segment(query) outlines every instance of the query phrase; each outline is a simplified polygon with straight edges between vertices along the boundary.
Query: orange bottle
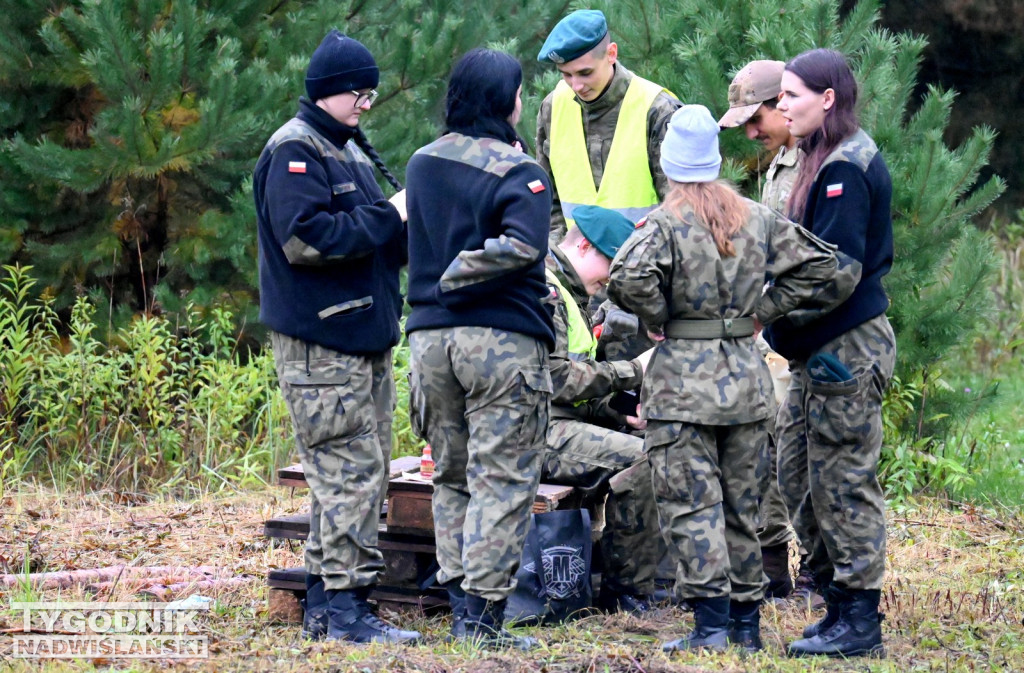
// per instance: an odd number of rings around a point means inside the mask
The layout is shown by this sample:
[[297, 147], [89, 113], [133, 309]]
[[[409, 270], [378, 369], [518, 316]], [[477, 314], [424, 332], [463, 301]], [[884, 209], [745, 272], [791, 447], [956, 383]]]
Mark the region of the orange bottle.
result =
[[420, 477], [427, 479], [431, 479], [434, 473], [434, 462], [432, 458], [431, 448], [429, 444], [424, 447], [421, 458], [420, 471]]

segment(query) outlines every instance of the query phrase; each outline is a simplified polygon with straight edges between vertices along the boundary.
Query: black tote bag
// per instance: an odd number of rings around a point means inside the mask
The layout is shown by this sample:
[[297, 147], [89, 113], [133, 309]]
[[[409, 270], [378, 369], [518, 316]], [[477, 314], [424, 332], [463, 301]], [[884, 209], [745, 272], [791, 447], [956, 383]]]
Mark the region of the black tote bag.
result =
[[505, 617], [510, 622], [530, 624], [562, 622], [591, 607], [593, 595], [591, 580], [592, 555], [591, 524], [589, 512], [585, 509], [573, 509], [534, 514], [524, 545], [521, 565], [516, 574], [517, 586], [507, 602]]

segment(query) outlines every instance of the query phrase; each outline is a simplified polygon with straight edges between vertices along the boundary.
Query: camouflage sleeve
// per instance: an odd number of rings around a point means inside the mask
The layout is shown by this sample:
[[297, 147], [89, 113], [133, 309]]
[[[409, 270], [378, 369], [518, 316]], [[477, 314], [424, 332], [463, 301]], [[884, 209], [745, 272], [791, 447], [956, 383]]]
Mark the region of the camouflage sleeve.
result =
[[563, 299], [557, 287], [550, 285], [555, 297], [553, 319], [556, 338], [555, 347], [549, 355], [549, 366], [553, 387], [552, 403], [568, 406], [601, 397], [620, 390], [630, 390], [638, 388], [642, 381], [642, 369], [639, 363], [632, 361], [597, 361], [589, 357], [581, 357], [568, 353], [568, 313], [565, 301], [572, 301], [571, 297]]
[[668, 305], [662, 289], [671, 269], [671, 243], [666, 232], [659, 224], [661, 211], [654, 211], [645, 224], [630, 236], [611, 264], [608, 296], [619, 306], [636, 315], [651, 331], [661, 331], [669, 316]]
[[485, 240], [481, 249], [464, 250], [455, 257], [441, 276], [436, 297], [443, 305], [451, 306], [490, 292], [499, 291], [501, 284], [508, 281], [511, 275], [527, 270], [543, 259], [547, 252], [549, 198], [547, 188], [534, 193], [527, 184], [538, 179], [547, 186], [547, 176], [532, 161], [512, 169], [503, 179], [495, 194], [495, 210], [502, 215], [499, 236]]
[[682, 104], [677, 98], [663, 92], [657, 96], [648, 113], [648, 146], [649, 166], [659, 200], [664, 200], [669, 189], [668, 180], [663, 171], [660, 164], [661, 146], [671, 117]]
[[538, 115], [536, 127], [536, 145], [537, 161], [544, 170], [550, 176], [552, 202], [550, 216], [550, 239], [552, 244], [559, 242], [564, 236], [566, 229], [566, 222], [561, 209], [560, 199], [550, 165], [550, 133], [552, 101], [553, 94], [549, 94], [542, 102]]
[[762, 324], [769, 325], [784, 314], [796, 325], [803, 325], [819, 318], [846, 300], [852, 293], [861, 275], [861, 264], [837, 250], [836, 246], [821, 240], [803, 228], [774, 211], [764, 208], [758, 212], [771, 219], [768, 244], [767, 274], [771, 283], [758, 302], [755, 312]]
[[[405, 228], [397, 209], [380, 195], [380, 199], [372, 203], [373, 196], [353, 192], [350, 198], [356, 205], [339, 211], [333, 204], [332, 188], [319, 154], [314, 147], [300, 140], [282, 142], [275, 150], [268, 167], [267, 184], [273, 186], [267, 200], [270, 224], [289, 262], [294, 265], [325, 265], [363, 256], [403, 233]], [[305, 168], [305, 173], [290, 172], [288, 165], [301, 162]]]

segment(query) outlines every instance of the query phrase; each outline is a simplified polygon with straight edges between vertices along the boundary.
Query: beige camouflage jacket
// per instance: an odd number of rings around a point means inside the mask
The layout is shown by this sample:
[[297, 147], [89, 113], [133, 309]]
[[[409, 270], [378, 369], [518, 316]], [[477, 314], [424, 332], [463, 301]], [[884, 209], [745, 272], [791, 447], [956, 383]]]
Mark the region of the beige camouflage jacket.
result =
[[620, 415], [609, 410], [601, 398], [621, 390], [635, 390], [641, 385], [642, 369], [637, 361], [600, 361], [590, 358], [571, 355], [568, 350], [568, 321], [567, 302], [576, 302], [585, 321], [591, 328], [587, 304], [588, 297], [575, 270], [557, 247], [552, 247], [546, 259], [546, 268], [556, 276], [564, 288], [575, 296], [563, 297], [556, 286], [550, 286], [554, 311], [553, 318], [556, 343], [549, 356], [549, 366], [553, 387], [551, 418], [573, 418], [581, 420], [590, 420], [613, 415], [617, 419]]
[[760, 202], [784, 215], [788, 215], [786, 202], [795, 183], [799, 168], [799, 163], [803, 156], [803, 152], [797, 146], [790, 150], [783, 146], [773, 159], [765, 174], [765, 182], [762, 189]]
[[[620, 250], [612, 264], [609, 296], [622, 307], [637, 314], [653, 331], [661, 331], [668, 320], [715, 320], [754, 316], [767, 325], [785, 314], [805, 322], [833, 308], [851, 294], [855, 283], [854, 262], [846, 258], [841, 266], [833, 247], [766, 207], [745, 199], [750, 212], [747, 226], [733, 237], [737, 255], [721, 258], [710, 231], [700, 224], [689, 207], [678, 218], [664, 208], [656, 209]], [[769, 370], [752, 336], [736, 338], [706, 339], [667, 339], [659, 344], [646, 373], [641, 399], [644, 418], [714, 425], [748, 423], [768, 417], [773, 390]], [[762, 294], [766, 281], [772, 285]]]
[[[615, 72], [604, 94], [594, 101], [588, 103], [576, 98], [583, 111], [582, 117], [587, 148], [595, 186], [599, 187], [610, 150], [618, 118], [619, 108], [634, 75], [620, 63], [616, 63]], [[657, 96], [649, 111], [647, 119], [648, 141], [645, 150], [649, 158], [649, 165], [659, 199], [663, 199], [668, 190], [668, 183], [660, 165], [660, 147], [672, 114], [682, 105], [680, 101], [663, 92]], [[537, 160], [550, 176], [550, 136], [553, 93], [549, 93], [542, 103], [538, 114], [536, 146]], [[552, 177], [552, 200], [551, 223], [552, 241], [559, 241], [565, 233], [566, 225], [558, 195], [557, 185]]]

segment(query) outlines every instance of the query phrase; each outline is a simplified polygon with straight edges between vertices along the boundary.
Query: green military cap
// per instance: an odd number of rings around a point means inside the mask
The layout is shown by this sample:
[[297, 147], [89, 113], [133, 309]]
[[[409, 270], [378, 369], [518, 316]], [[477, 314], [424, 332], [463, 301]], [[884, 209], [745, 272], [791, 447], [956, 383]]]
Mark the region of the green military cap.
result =
[[572, 212], [572, 216], [581, 233], [599, 252], [609, 259], [613, 258], [635, 229], [635, 224], [619, 212], [598, 206], [588, 205], [582, 205], [575, 208]]
[[604, 14], [599, 10], [576, 10], [565, 17], [556, 25], [547, 38], [536, 59], [541, 62], [551, 61], [557, 64], [566, 63], [582, 56], [598, 45], [608, 32], [607, 24]]

